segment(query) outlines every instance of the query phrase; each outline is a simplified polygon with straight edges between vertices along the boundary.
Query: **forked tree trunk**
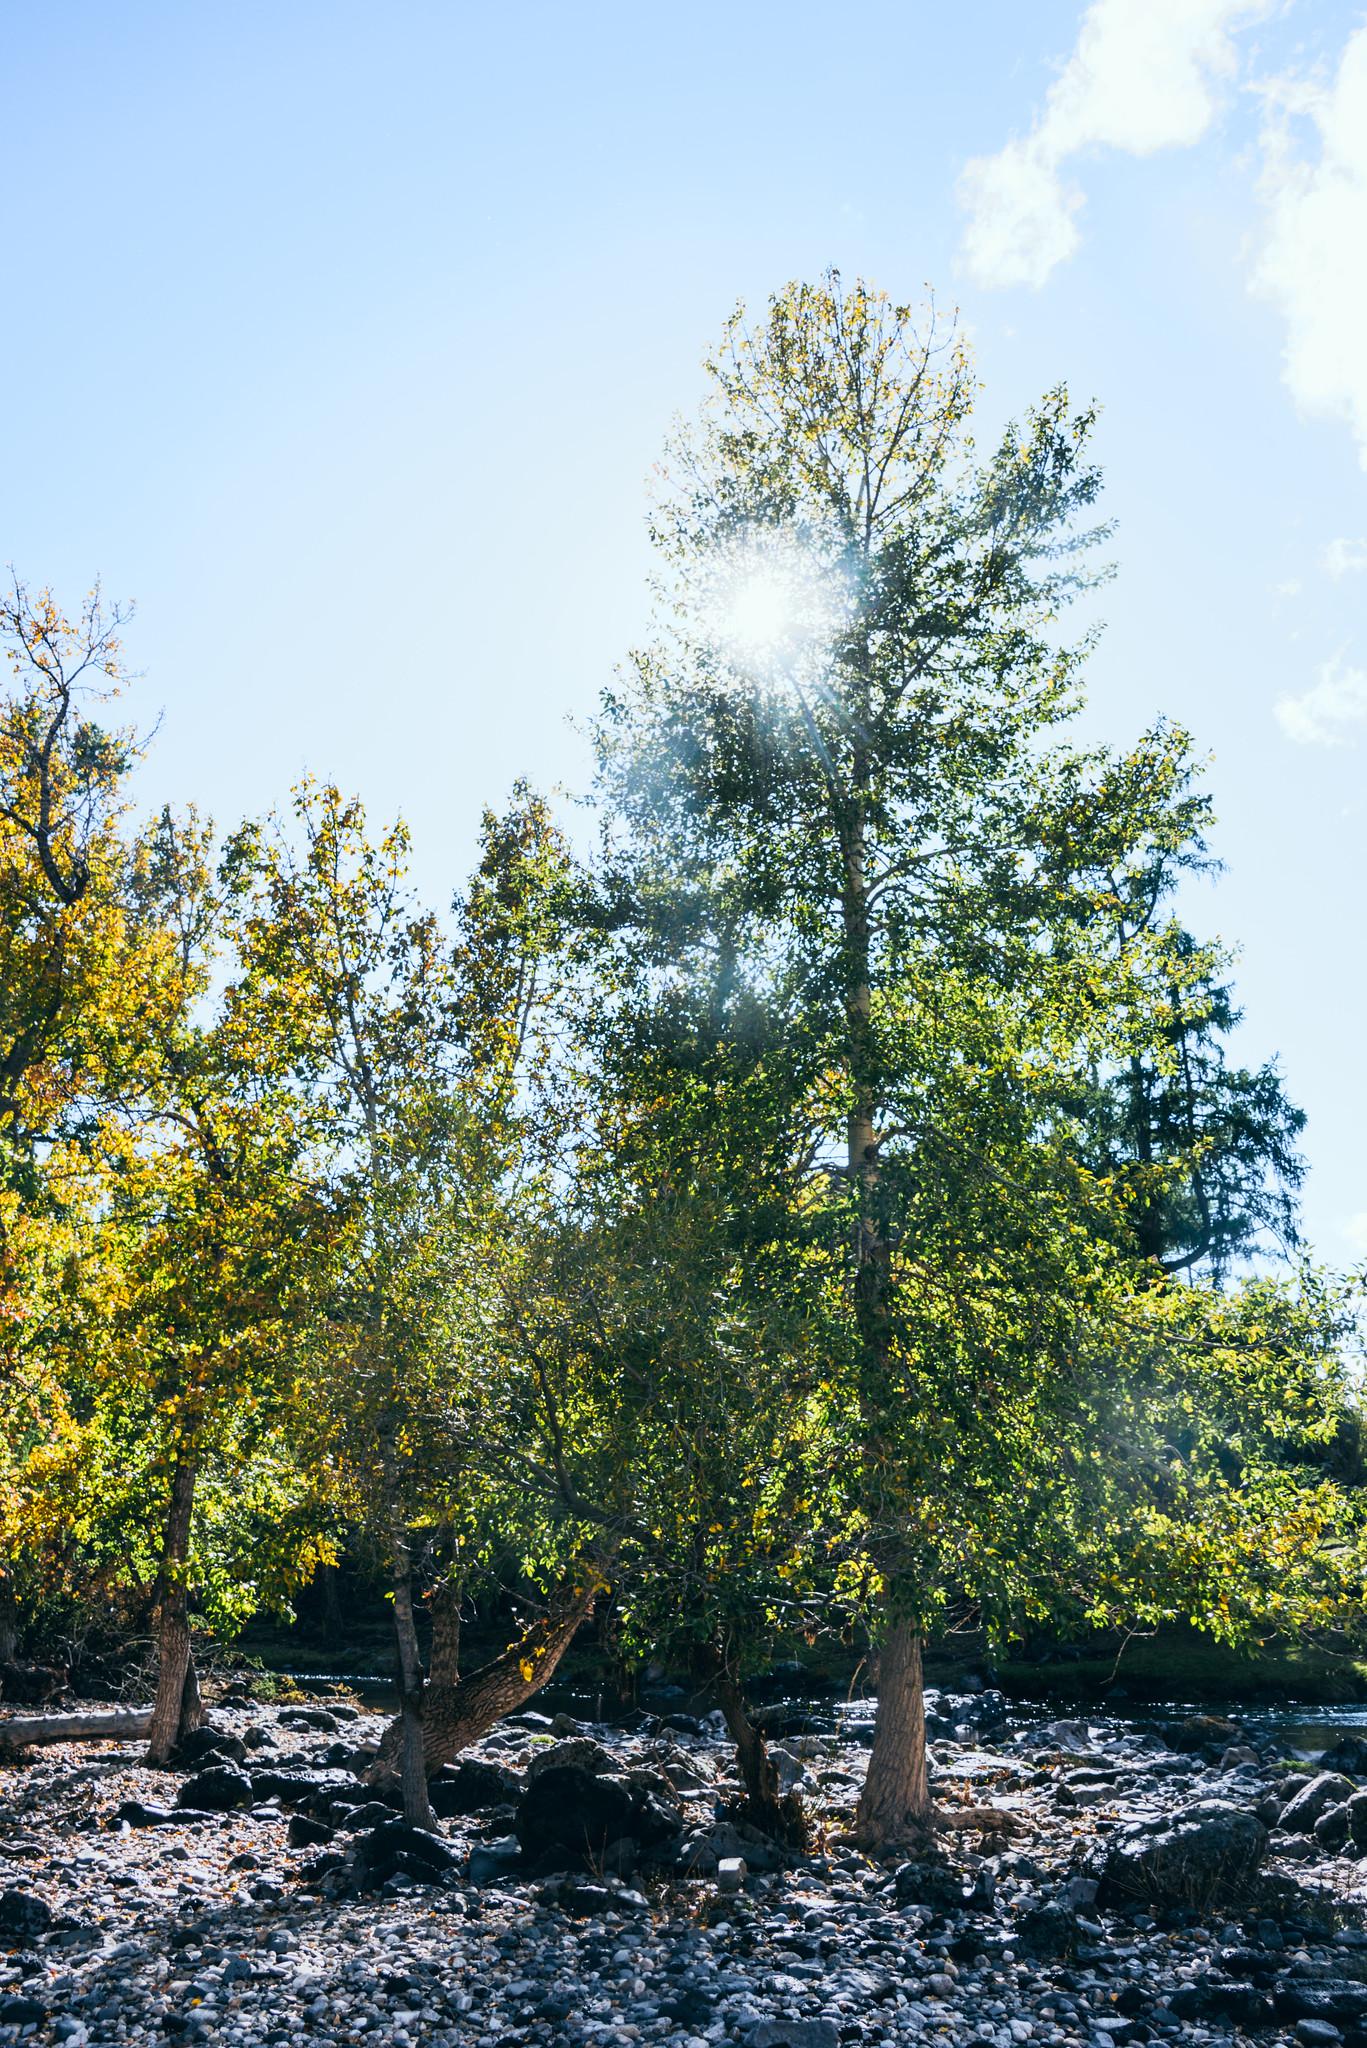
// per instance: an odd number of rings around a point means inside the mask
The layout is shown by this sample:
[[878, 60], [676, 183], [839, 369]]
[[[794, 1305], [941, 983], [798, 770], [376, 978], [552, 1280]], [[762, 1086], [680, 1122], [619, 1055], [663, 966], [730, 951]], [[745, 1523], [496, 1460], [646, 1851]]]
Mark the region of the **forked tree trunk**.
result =
[[149, 1732], [147, 1763], [164, 1766], [181, 1739], [202, 1724], [204, 1716], [194, 1661], [189, 1621], [187, 1574], [197, 1468], [191, 1459], [181, 1455], [176, 1464], [164, 1534], [155, 1624], [158, 1664], [156, 1693]]
[[928, 1833], [934, 1823], [927, 1765], [921, 1637], [905, 1621], [891, 1621], [880, 1651], [876, 1728], [864, 1785], [856, 1811], [855, 1836], [865, 1847], [877, 1847], [917, 1834]]
[[761, 1731], [751, 1721], [741, 1685], [723, 1661], [713, 1674], [713, 1687], [735, 1749], [745, 1796], [746, 1818], [775, 1840], [794, 1848], [806, 1848], [810, 1839], [810, 1825], [797, 1793], [780, 1794], [778, 1773]]
[[[573, 1586], [564, 1588], [546, 1616], [499, 1656], [450, 1686], [428, 1685], [423, 1704], [422, 1728], [426, 1769], [429, 1775], [448, 1763], [547, 1684], [588, 1613], [602, 1584], [596, 1573], [586, 1571]], [[371, 1783], [392, 1783], [401, 1768], [403, 1721], [402, 1715], [387, 1728], [379, 1754], [366, 1775]]]
[[461, 1631], [461, 1587], [445, 1581], [435, 1589], [429, 1599], [432, 1631], [428, 1678], [428, 1686], [435, 1689], [450, 1689], [458, 1683]]

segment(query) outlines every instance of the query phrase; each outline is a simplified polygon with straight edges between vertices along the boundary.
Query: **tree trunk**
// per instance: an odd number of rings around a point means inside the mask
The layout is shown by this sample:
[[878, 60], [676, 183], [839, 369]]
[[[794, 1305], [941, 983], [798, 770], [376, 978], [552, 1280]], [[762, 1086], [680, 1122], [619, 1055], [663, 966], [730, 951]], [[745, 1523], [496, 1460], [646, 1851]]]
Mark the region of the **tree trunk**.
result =
[[80, 1713], [0, 1716], [0, 1754], [46, 1744], [93, 1741], [127, 1742], [147, 1737], [152, 1725], [152, 1710], [147, 1708], [96, 1710]]
[[427, 1772], [424, 1756], [424, 1681], [412, 1598], [412, 1562], [407, 1530], [396, 1501], [391, 1500], [391, 1558], [394, 1624], [400, 1708], [398, 1723], [400, 1732], [399, 1757], [404, 1819], [425, 1829], [436, 1825], [427, 1790]]
[[204, 1716], [193, 1655], [188, 1608], [187, 1570], [197, 1468], [194, 1462], [183, 1455], [177, 1459], [164, 1535], [155, 1625], [158, 1659], [157, 1688], [149, 1732], [147, 1762], [158, 1767], [166, 1764], [180, 1739], [202, 1724]]
[[[548, 1683], [603, 1584], [597, 1573], [586, 1570], [575, 1585], [562, 1589], [547, 1616], [499, 1656], [449, 1687], [428, 1686], [422, 1724], [426, 1771], [430, 1774], [454, 1758]], [[400, 1716], [387, 1728], [379, 1755], [366, 1775], [371, 1783], [393, 1782], [400, 1764], [404, 1723]]]
[[322, 1625], [325, 1638], [329, 1645], [334, 1645], [342, 1638], [345, 1625], [339, 1589], [340, 1572], [338, 1566], [330, 1563], [319, 1567], [318, 1576], [322, 1600]]
[[921, 1638], [905, 1621], [890, 1622], [879, 1656], [878, 1707], [874, 1740], [856, 1816], [855, 1837], [867, 1847], [877, 1847], [916, 1833], [928, 1832], [934, 1824], [927, 1765]]
[[745, 1796], [745, 1818], [775, 1840], [794, 1848], [806, 1848], [810, 1840], [809, 1822], [797, 1793], [780, 1796], [778, 1774], [761, 1731], [751, 1722], [741, 1685], [723, 1661], [713, 1674], [713, 1686], [735, 1749]]
[[448, 1581], [440, 1584], [432, 1593], [429, 1601], [432, 1631], [428, 1678], [429, 1688], [450, 1689], [459, 1682], [462, 1589], [459, 1585]]
[[0, 1575], [0, 1664], [9, 1664], [15, 1661], [18, 1648], [18, 1610], [11, 1583], [7, 1576]]

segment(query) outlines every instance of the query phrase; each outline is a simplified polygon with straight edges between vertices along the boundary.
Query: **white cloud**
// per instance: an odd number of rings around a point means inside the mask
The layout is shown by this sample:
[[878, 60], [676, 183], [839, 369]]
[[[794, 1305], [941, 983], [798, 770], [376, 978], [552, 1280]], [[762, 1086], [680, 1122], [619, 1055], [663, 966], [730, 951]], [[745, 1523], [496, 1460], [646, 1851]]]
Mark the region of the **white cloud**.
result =
[[[1263, 193], [1268, 212], [1267, 234], [1255, 274], [1255, 286], [1278, 305], [1288, 326], [1283, 375], [1295, 399], [1308, 412], [1347, 420], [1367, 468], [1367, 173], [1367, 28], [1364, 24], [1349, 37], [1331, 84], [1275, 89], [1268, 98], [1275, 115], [1267, 133]], [[1297, 145], [1297, 122], [1309, 118], [1315, 147], [1308, 157]], [[1362, 567], [1360, 558], [1340, 566]]]
[[1341, 657], [1335, 657], [1322, 666], [1317, 683], [1299, 696], [1283, 696], [1274, 707], [1275, 715], [1286, 737], [1300, 744], [1340, 745], [1353, 743], [1355, 728], [1367, 723], [1367, 670], [1343, 667]]
[[1359, 573], [1367, 569], [1367, 538], [1355, 539], [1341, 537], [1330, 540], [1325, 555], [1325, 567], [1330, 575], [1336, 579], [1348, 574]]
[[1166, 148], [1191, 146], [1205, 134], [1218, 110], [1215, 82], [1236, 68], [1230, 29], [1265, 12], [1267, 0], [1092, 0], [1083, 17], [1075, 50], [1047, 95], [1044, 111], [1025, 140], [1013, 139], [996, 155], [971, 159], [962, 173], [958, 195], [968, 215], [961, 250], [968, 272], [984, 286], [1042, 285], [1054, 268], [1074, 253], [1079, 241], [1076, 219], [1084, 194], [1061, 176], [1063, 164], [1083, 150], [1103, 146], [1142, 156]]

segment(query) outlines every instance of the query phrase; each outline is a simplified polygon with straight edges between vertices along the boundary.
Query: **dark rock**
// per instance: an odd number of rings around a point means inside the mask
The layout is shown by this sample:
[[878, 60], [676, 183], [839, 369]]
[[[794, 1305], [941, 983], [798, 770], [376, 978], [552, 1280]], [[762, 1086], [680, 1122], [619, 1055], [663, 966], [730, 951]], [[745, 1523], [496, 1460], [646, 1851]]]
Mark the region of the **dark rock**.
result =
[[0, 1893], [0, 1941], [20, 1944], [33, 1942], [50, 1929], [54, 1918], [51, 1908], [40, 1897], [12, 1888]]
[[41, 2025], [47, 2019], [47, 2009], [38, 2000], [20, 1995], [0, 1998], [0, 2026], [20, 2027]]
[[176, 1747], [172, 1760], [174, 1765], [181, 1768], [190, 1768], [201, 1765], [210, 1758], [227, 1763], [242, 1763], [247, 1755], [246, 1744], [230, 1732], [205, 1725], [187, 1734]]
[[1152, 1906], [1204, 1910], [1221, 1900], [1236, 1897], [1251, 1881], [1267, 1852], [1268, 1832], [1256, 1816], [1225, 1801], [1208, 1801], [1181, 1807], [1158, 1821], [1133, 1822], [1120, 1828], [1104, 1851], [1098, 1871], [1098, 1898], [1103, 1905], [1123, 1904], [1137, 1900]]
[[358, 1786], [350, 1772], [339, 1770], [308, 1772], [296, 1770], [277, 1769], [252, 1771], [250, 1779], [253, 1798], [257, 1802], [273, 1800], [286, 1807], [312, 1806], [316, 1803], [329, 1801], [339, 1794], [348, 1794], [356, 1805], [373, 1796], [370, 1792]]
[[629, 1838], [648, 1850], [676, 1841], [682, 1830], [682, 1812], [675, 1806], [667, 1806], [658, 1796], [615, 1775], [595, 1774], [580, 1768], [558, 1766], [544, 1769], [530, 1783], [519, 1805], [513, 1826], [527, 1858], [545, 1867], [547, 1858], [567, 1858], [572, 1867], [595, 1867], [608, 1845]]
[[691, 1736], [699, 1737], [704, 1734], [704, 1725], [702, 1721], [691, 1715], [679, 1712], [671, 1712], [661, 1716], [659, 1724], [662, 1729]]
[[518, 1775], [504, 1766], [475, 1759], [469, 1759], [444, 1768], [429, 1782], [429, 1796], [434, 1813], [443, 1818], [462, 1816], [515, 1802], [523, 1789]]
[[824, 2017], [795, 2019], [781, 2018], [762, 2018], [744, 2034], [745, 2048], [838, 2048], [840, 2036], [836, 2022]]
[[997, 1733], [1009, 1724], [1009, 1707], [1004, 1695], [993, 1687], [971, 1694], [941, 1695], [937, 1707], [939, 1717], [947, 1720], [955, 1727], [968, 1727], [976, 1736]]
[[1181, 1753], [1196, 1754], [1209, 1750], [1221, 1753], [1239, 1739], [1240, 1731], [1235, 1723], [1225, 1718], [1207, 1715], [1194, 1715], [1179, 1723], [1164, 1724], [1161, 1733], [1169, 1747]]
[[1168, 2000], [1171, 2011], [1181, 2020], [1214, 2020], [1227, 2022], [1243, 2028], [1258, 2028], [1273, 2025], [1276, 2016], [1272, 1999], [1266, 1992], [1251, 1984], [1221, 1981], [1207, 1977], [1178, 1987]]
[[317, 1707], [293, 1707], [281, 1712], [277, 1720], [281, 1728], [297, 1732], [312, 1731], [335, 1733], [340, 1725], [339, 1715], [329, 1710]]
[[182, 1811], [157, 1803], [131, 1799], [121, 1803], [117, 1809], [116, 1820], [137, 1828], [180, 1824], [183, 1819]]
[[966, 1901], [966, 1889], [962, 1875], [942, 1857], [928, 1856], [905, 1862], [897, 1868], [894, 1878], [895, 1896], [899, 1904], [921, 1903], [941, 1913], [962, 1908]]
[[532, 1786], [546, 1771], [575, 1770], [590, 1776], [613, 1773], [619, 1770], [619, 1760], [593, 1738], [578, 1736], [541, 1746], [533, 1751], [527, 1769], [527, 1785]]
[[319, 1846], [331, 1842], [334, 1837], [334, 1830], [327, 1824], [303, 1814], [293, 1814], [288, 1822], [287, 1837], [290, 1847], [297, 1848]]
[[381, 1827], [392, 1818], [393, 1810], [386, 1802], [376, 1799], [368, 1799], [358, 1805], [334, 1803], [332, 1811], [334, 1825], [348, 1832], [371, 1830]]
[[224, 1812], [253, 1805], [256, 1796], [252, 1778], [233, 1765], [213, 1765], [186, 1780], [180, 1788], [176, 1805], [211, 1812]]
[[1362, 2023], [1367, 2017], [1367, 1985], [1355, 1982], [1302, 1981], [1290, 1976], [1278, 1982], [1274, 1994], [1278, 2017], [1293, 2019], [1321, 2019], [1338, 2025]]
[[1319, 1758], [1321, 1770], [1344, 1774], [1357, 1779], [1367, 1777], [1367, 1741], [1358, 1736], [1346, 1735]]
[[353, 1853], [358, 1870], [372, 1883], [381, 1883], [400, 1869], [432, 1882], [457, 1869], [461, 1859], [458, 1851], [442, 1836], [399, 1819], [390, 1819], [359, 1838]]
[[471, 1882], [477, 1884], [491, 1883], [510, 1876], [522, 1867], [522, 1855], [520, 1845], [514, 1837], [507, 1837], [490, 1844], [475, 1844], [470, 1850], [467, 1862], [467, 1874]]
[[1018, 1921], [1016, 1933], [1019, 1945], [1029, 1953], [1040, 1958], [1065, 1958], [1076, 1954], [1079, 1934], [1077, 1914], [1068, 1907], [1057, 1902], [1045, 1901], [1026, 1911]]
[[1345, 1845], [1350, 1835], [1350, 1815], [1347, 1803], [1328, 1807], [1314, 1823], [1313, 1833], [1317, 1842], [1329, 1853], [1335, 1853]]
[[1270, 1983], [1277, 1967], [1277, 1958], [1266, 1950], [1232, 1946], [1226, 1946], [1218, 1951], [1215, 1959], [1217, 1967], [1228, 1976]]
[[1332, 1771], [1323, 1771], [1317, 1774], [1292, 1797], [1282, 1811], [1279, 1826], [1288, 1833], [1308, 1835], [1313, 1833], [1317, 1821], [1329, 1807], [1344, 1803], [1353, 1795], [1355, 1788], [1348, 1779]]
[[1304, 2048], [1332, 2048], [1344, 2038], [1339, 2029], [1331, 2023], [1317, 2018], [1303, 2018], [1297, 2022], [1294, 2032], [1297, 2040]]

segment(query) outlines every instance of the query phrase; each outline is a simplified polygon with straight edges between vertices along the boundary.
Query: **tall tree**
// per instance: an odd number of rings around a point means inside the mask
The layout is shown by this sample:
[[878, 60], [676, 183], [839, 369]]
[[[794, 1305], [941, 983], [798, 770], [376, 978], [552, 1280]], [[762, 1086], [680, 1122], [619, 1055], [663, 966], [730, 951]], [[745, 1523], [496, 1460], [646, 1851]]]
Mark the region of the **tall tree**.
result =
[[230, 854], [242, 906], [242, 973], [230, 999], [234, 1013], [272, 1040], [279, 1068], [312, 1106], [313, 1158], [337, 1226], [331, 1273], [314, 1332], [318, 1398], [299, 1426], [311, 1457], [332, 1468], [339, 1494], [385, 1560], [393, 1611], [401, 1714], [384, 1762], [398, 1761], [408, 1817], [430, 1818], [425, 1774], [449, 1746], [469, 1740], [469, 1715], [487, 1725], [548, 1676], [593, 1593], [585, 1572], [549, 1623], [489, 1671], [460, 1680], [448, 1656], [445, 1686], [429, 1694], [419, 1652], [415, 1531], [474, 1531], [489, 1468], [479, 1449], [509, 1402], [489, 1367], [480, 1302], [503, 1254], [498, 1230], [508, 1186], [527, 1165], [524, 1069], [536, 1046], [547, 910], [561, 859], [542, 806], [523, 792], [506, 819], [486, 818], [484, 858], [454, 934], [414, 900], [408, 876], [408, 836], [400, 825], [372, 840], [360, 804], [309, 783], [296, 795], [295, 830], [244, 831]]
[[1125, 757], [1078, 753], [1056, 731], [1076, 706], [1084, 648], [1059, 643], [1058, 609], [1081, 583], [1099, 477], [1086, 455], [1093, 420], [1056, 389], [981, 462], [967, 435], [975, 384], [965, 347], [866, 288], [831, 278], [779, 293], [754, 332], [737, 315], [710, 365], [711, 399], [699, 427], [675, 446], [654, 532], [667, 566], [665, 630], [606, 704], [601, 732], [609, 881], [647, 950], [687, 972], [720, 933], [781, 996], [787, 1062], [809, 1105], [793, 1153], [816, 1167], [814, 1204], [833, 1279], [832, 1392], [852, 1431], [851, 1510], [880, 1614], [879, 1719], [859, 1824], [876, 1841], [928, 1820], [919, 1639], [940, 1598], [937, 1531], [956, 1518], [981, 1532], [991, 1502], [1017, 1488], [1029, 1429], [1073, 1404], [1077, 1320], [1114, 1294], [1121, 1191], [1084, 1172], [1068, 1107], [1088, 1073], [1153, 1049], [1166, 990], [1197, 984], [1206, 961], [1183, 953], [1170, 920], [1117, 926], [1112, 881], [1162, 851], [1170, 867], [1199, 859], [1205, 814], [1180, 733], [1156, 730]]

